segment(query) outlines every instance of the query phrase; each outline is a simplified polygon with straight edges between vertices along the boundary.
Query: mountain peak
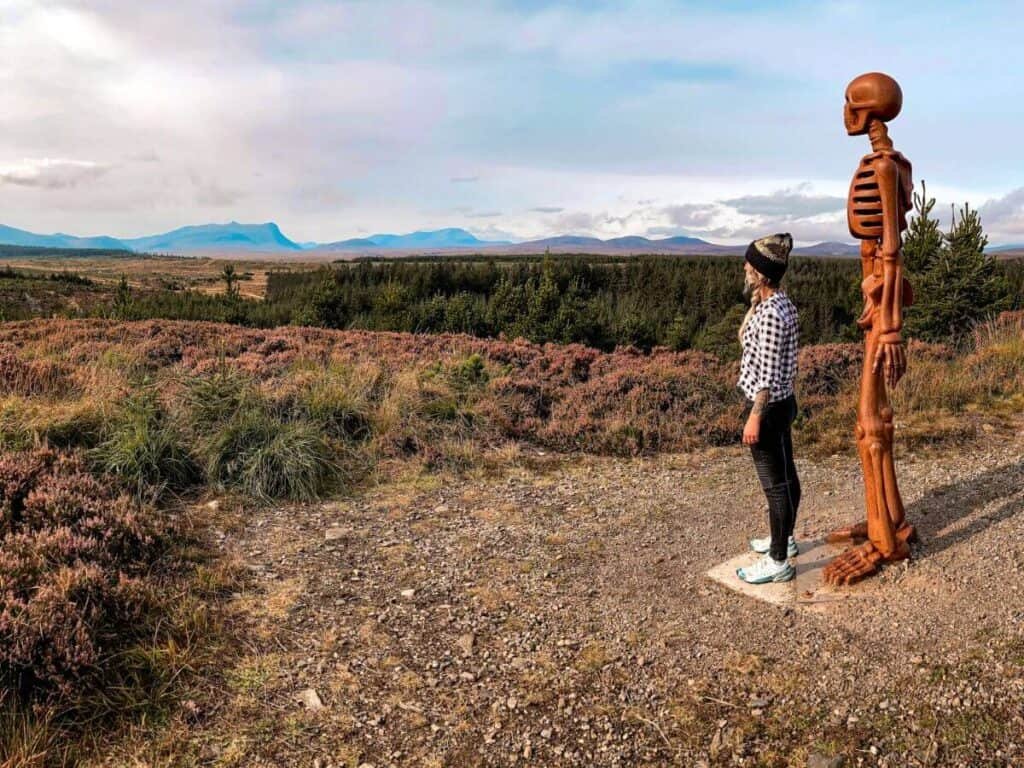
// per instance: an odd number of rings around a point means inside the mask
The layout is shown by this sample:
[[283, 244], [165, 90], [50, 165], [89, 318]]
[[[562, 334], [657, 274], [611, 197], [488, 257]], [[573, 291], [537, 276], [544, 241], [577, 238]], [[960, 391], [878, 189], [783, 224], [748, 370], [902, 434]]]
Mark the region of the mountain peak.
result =
[[226, 224], [212, 224], [185, 226], [162, 234], [125, 240], [125, 244], [133, 250], [167, 252], [205, 250], [250, 250], [257, 251], [280, 250], [298, 251], [302, 248], [283, 234], [276, 223], [246, 224], [232, 221]]

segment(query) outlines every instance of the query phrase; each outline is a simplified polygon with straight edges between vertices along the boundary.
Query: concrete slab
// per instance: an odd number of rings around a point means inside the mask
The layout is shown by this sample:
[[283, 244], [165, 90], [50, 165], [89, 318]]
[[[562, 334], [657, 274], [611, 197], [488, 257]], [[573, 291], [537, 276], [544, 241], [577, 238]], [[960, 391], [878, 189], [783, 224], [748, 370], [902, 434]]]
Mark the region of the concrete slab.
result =
[[751, 566], [761, 556], [750, 551], [736, 556], [710, 569], [706, 575], [713, 580], [741, 594], [778, 606], [802, 610], [822, 612], [852, 600], [868, 599], [873, 591], [870, 579], [850, 587], [834, 588], [823, 583], [822, 571], [832, 559], [843, 551], [846, 547], [829, 544], [823, 540], [803, 540], [799, 542], [801, 551], [797, 557], [791, 560], [797, 572], [796, 578], [788, 582], [753, 585], [740, 580], [736, 574], [737, 568]]

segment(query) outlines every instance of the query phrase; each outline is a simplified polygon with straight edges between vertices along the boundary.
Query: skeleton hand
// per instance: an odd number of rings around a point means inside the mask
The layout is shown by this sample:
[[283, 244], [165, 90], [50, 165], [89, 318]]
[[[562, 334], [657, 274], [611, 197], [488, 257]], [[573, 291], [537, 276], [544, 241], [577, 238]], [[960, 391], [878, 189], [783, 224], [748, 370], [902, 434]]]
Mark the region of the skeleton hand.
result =
[[907, 362], [904, 343], [897, 335], [895, 339], [880, 340], [875, 355], [872, 372], [877, 375], [883, 366], [887, 386], [893, 389], [906, 372]]

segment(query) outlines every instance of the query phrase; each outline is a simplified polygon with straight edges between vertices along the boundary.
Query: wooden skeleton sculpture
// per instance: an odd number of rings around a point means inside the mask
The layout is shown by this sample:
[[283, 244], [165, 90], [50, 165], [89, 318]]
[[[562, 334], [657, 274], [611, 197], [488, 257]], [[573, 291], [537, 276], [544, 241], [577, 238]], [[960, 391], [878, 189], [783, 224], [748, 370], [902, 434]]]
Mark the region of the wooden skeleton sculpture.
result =
[[850, 542], [855, 545], [834, 559], [824, 570], [825, 582], [835, 585], [850, 584], [876, 572], [880, 564], [909, 558], [909, 543], [915, 536], [914, 528], [907, 523], [896, 478], [893, 451], [893, 413], [886, 390], [895, 386], [906, 371], [906, 355], [901, 333], [904, 307], [912, 304], [912, 291], [902, 272], [901, 237], [912, 202], [911, 162], [893, 148], [885, 123], [898, 116], [902, 105], [902, 91], [894, 79], [882, 73], [868, 73], [855, 78], [847, 88], [844, 121], [849, 136], [869, 135], [872, 152], [863, 157], [851, 183], [847, 207], [850, 234], [861, 241], [862, 287], [865, 304], [857, 325], [865, 332], [865, 348], [856, 429], [857, 446], [864, 476], [867, 520], [831, 533], [829, 542]]

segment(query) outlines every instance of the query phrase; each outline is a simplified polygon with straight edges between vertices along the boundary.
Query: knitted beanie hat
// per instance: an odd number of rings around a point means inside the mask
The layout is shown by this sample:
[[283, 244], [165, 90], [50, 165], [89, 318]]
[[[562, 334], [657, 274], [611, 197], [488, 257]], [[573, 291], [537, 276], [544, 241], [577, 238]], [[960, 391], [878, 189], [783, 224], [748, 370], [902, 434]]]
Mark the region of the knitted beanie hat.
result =
[[786, 233], [763, 237], [752, 242], [748, 247], [745, 254], [745, 260], [752, 265], [755, 269], [773, 282], [778, 283], [782, 278], [788, 266], [788, 260], [793, 243], [791, 235]]

